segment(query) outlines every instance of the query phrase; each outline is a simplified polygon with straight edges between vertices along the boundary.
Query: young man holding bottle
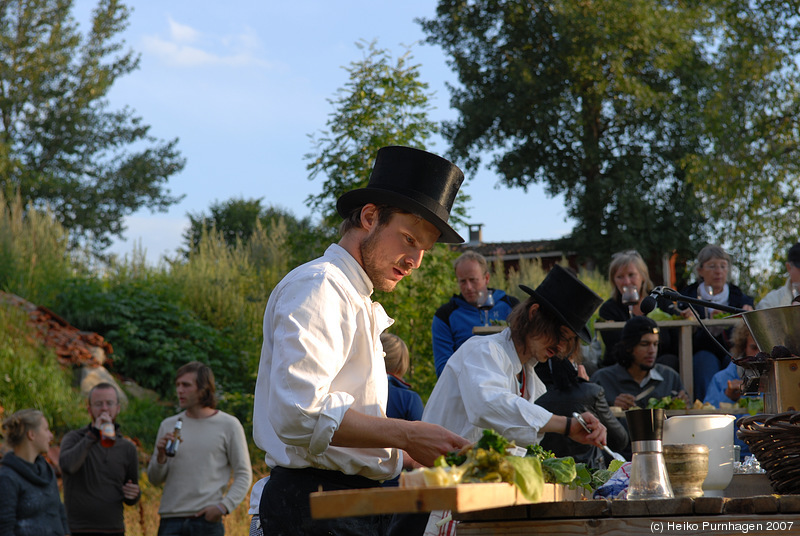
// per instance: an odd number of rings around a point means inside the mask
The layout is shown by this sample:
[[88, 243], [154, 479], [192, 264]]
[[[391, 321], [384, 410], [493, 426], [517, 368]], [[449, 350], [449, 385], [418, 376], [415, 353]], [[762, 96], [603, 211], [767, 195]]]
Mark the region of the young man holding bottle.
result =
[[[224, 534], [222, 516], [232, 511], [245, 497], [251, 485], [252, 475], [250, 460], [242, 424], [234, 417], [216, 409], [214, 374], [209, 367], [199, 362], [191, 362], [179, 368], [176, 374], [176, 388], [180, 407], [185, 411], [163, 420], [159, 428], [156, 445], [147, 470], [148, 477], [153, 484], [165, 484], [159, 510], [161, 518], [158, 536], [178, 536], [183, 534], [219, 536]], [[178, 447], [172, 456], [168, 456], [168, 443], [171, 447], [177, 443]], [[175, 427], [181, 421], [180, 435], [176, 438]], [[233, 480], [229, 488], [224, 492], [232, 476]]]
[[138, 483], [138, 459], [135, 444], [119, 435], [119, 425], [115, 422], [120, 410], [118, 393], [114, 385], [104, 382], [96, 384], [90, 391], [88, 398], [88, 412], [92, 421], [87, 427], [68, 432], [60, 444], [59, 462], [63, 475], [65, 505], [70, 531], [73, 536], [112, 534], [125, 534], [123, 504], [133, 505], [139, 500], [140, 494]]

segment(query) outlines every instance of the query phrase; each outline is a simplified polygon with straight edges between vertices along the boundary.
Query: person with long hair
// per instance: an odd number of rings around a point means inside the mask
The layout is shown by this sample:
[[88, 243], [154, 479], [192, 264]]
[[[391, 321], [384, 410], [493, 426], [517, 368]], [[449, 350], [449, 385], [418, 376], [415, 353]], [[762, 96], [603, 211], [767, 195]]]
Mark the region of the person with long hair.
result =
[[[644, 314], [640, 308], [642, 300], [652, 291], [654, 285], [650, 278], [649, 270], [642, 256], [635, 250], [628, 250], [615, 253], [612, 257], [608, 272], [609, 281], [612, 286], [612, 295], [600, 307], [598, 311], [599, 318], [606, 321], [625, 322], [634, 316], [640, 316]], [[657, 362], [678, 370], [679, 362], [673, 342], [678, 340], [670, 330], [662, 330], [660, 343], [657, 358]], [[600, 367], [610, 366], [616, 363], [613, 350], [621, 338], [621, 332], [617, 330], [607, 330], [600, 333], [605, 345], [605, 351]], [[635, 290], [636, 302], [631, 304], [623, 303], [622, 299], [626, 286]], [[676, 316], [677, 311], [670, 307], [665, 313]]]
[[[549, 368], [551, 382], [547, 386], [547, 392], [536, 400], [537, 404], [558, 415], [569, 415], [574, 412], [581, 413], [588, 411], [597, 416], [600, 421], [607, 429], [607, 441], [610, 449], [619, 452], [627, 448], [630, 440], [627, 431], [611, 411], [601, 386], [581, 377], [573, 356], [551, 359], [540, 365]], [[555, 433], [546, 433], [540, 444], [545, 449], [551, 451], [558, 457], [572, 456], [576, 462], [586, 463], [590, 467], [597, 469], [607, 468], [607, 460], [603, 450], [594, 445], [581, 444], [561, 434]]]
[[43, 456], [47, 452], [53, 437], [47, 420], [40, 410], [24, 409], [14, 413], [3, 421], [2, 427], [5, 440], [12, 450], [4, 455], [0, 464], [0, 536], [63, 536], [69, 534], [65, 508], [60, 499], [57, 478], [54, 470]]

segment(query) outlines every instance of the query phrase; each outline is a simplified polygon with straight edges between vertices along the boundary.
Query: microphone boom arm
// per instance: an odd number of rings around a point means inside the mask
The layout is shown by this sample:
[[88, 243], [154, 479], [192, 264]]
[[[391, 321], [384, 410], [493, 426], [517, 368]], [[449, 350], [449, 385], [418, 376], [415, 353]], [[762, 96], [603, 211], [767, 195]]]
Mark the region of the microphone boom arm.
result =
[[679, 302], [683, 302], [735, 314], [742, 313], [746, 311], [740, 308], [685, 296], [672, 289], [666, 287], [660, 286], [655, 288], [651, 291], [651, 295], [655, 294], [673, 301]]

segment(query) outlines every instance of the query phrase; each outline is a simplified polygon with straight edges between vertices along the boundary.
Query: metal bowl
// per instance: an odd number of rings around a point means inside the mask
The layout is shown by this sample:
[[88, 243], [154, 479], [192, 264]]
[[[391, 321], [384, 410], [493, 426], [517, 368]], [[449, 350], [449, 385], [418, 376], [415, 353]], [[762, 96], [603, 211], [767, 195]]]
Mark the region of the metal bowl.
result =
[[770, 354], [774, 346], [783, 346], [790, 350], [793, 355], [800, 355], [800, 306], [792, 305], [744, 312], [741, 315], [750, 331], [760, 351]]

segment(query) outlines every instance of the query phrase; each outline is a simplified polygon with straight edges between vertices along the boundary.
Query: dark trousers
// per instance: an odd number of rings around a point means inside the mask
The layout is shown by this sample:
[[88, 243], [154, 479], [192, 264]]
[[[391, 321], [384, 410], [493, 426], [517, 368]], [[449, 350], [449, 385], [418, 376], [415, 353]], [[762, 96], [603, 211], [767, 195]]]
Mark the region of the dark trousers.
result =
[[162, 516], [158, 531], [158, 536], [224, 536], [224, 526], [221, 521], [213, 523], [207, 521], [203, 518], [189, 517], [163, 518]]
[[385, 535], [412, 536], [423, 532], [429, 514], [415, 515], [380, 515], [323, 519], [311, 519], [309, 494], [319, 490], [328, 491], [379, 487], [381, 483], [364, 477], [344, 474], [340, 472], [312, 468], [298, 469], [290, 469], [276, 467], [271, 470], [269, 480], [263, 489], [259, 506], [259, 514], [264, 534], [272, 536], [315, 536], [320, 535], [343, 536]]

